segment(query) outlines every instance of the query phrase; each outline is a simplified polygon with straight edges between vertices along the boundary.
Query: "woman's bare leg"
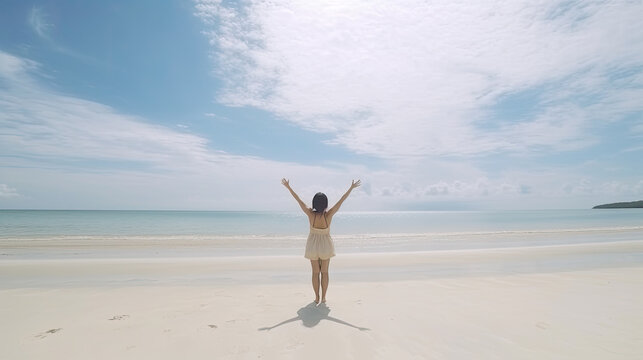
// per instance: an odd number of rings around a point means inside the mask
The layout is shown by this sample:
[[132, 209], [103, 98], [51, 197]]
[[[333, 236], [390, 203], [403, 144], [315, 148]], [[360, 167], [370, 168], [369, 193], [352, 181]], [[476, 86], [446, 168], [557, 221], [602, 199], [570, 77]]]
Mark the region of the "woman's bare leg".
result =
[[316, 296], [315, 301], [315, 303], [319, 303], [320, 299], [319, 289], [320, 287], [320, 275], [321, 267], [320, 260], [311, 260], [312, 274], [312, 285]]
[[326, 260], [321, 260], [321, 278], [322, 298], [322, 302], [326, 303], [326, 294], [329, 282], [329, 274], [328, 274], [330, 259]]

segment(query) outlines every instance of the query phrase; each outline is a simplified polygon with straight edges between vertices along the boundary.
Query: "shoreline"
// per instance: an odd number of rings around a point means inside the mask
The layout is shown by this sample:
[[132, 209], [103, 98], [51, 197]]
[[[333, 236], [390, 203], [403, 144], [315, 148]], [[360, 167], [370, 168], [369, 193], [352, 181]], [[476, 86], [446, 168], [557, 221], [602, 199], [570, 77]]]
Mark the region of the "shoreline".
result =
[[[35, 286], [74, 287], [107, 284], [115, 286], [131, 283], [146, 285], [209, 284], [228, 284], [236, 282], [245, 284], [278, 283], [296, 283], [309, 276], [309, 262], [301, 255], [261, 255], [223, 256], [163, 256], [159, 254], [155, 256], [96, 258], [87, 257], [69, 258], [36, 258], [4, 259], [0, 263], [0, 288], [20, 287], [26, 285]], [[437, 250], [431, 251], [398, 251], [339, 254], [331, 260], [331, 274], [335, 280], [357, 282], [374, 278], [379, 281], [392, 281], [494, 275], [551, 273], [637, 266], [643, 265], [643, 240], [632, 240], [597, 243], [476, 249]]]
[[[289, 236], [261, 235], [249, 236], [205, 236], [199, 235], [177, 236], [83, 236], [6, 237], [0, 237], [0, 260], [27, 259], [77, 259], [171, 257], [184, 258], [203, 256], [212, 257], [259, 256], [269, 255], [274, 256], [284, 255], [295, 256], [301, 254], [305, 243], [305, 235]], [[506, 249], [553, 246], [604, 244], [643, 240], [643, 227], [631, 227], [625, 228], [530, 231], [474, 232], [416, 234], [383, 234], [333, 235], [337, 254], [409, 252], [464, 250], [481, 250]]]

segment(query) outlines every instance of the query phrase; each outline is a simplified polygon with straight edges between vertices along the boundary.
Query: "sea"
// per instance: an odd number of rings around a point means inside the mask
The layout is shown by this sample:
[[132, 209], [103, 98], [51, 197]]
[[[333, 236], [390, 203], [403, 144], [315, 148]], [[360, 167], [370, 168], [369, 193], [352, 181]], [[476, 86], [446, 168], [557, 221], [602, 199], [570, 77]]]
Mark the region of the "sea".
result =
[[[40, 257], [54, 257], [193, 256], [293, 255], [302, 253], [308, 232], [308, 220], [302, 212], [232, 211], [160, 211], [0, 210], [0, 259]], [[579, 209], [575, 210], [470, 211], [427, 211], [339, 212], [333, 219], [331, 231], [338, 252], [445, 251], [451, 250], [563, 245], [586, 243], [643, 240], [643, 209]]]

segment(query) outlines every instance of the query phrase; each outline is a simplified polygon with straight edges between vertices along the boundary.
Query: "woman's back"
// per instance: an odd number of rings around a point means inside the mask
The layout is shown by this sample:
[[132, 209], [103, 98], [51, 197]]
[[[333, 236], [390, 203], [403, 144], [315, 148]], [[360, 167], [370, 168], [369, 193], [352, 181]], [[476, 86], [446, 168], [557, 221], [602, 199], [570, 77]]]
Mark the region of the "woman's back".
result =
[[319, 229], [328, 229], [330, 226], [330, 220], [328, 215], [327, 212], [320, 213], [316, 212], [312, 212], [312, 216], [309, 219], [310, 224], [312, 228]]

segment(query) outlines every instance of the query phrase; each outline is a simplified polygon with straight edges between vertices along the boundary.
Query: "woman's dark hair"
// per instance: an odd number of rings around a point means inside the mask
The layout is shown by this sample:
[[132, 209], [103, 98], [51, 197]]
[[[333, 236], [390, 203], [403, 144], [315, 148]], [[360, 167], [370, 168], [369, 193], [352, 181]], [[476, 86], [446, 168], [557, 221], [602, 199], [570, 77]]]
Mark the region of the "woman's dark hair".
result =
[[318, 192], [318, 193], [314, 195], [312, 202], [313, 208], [312, 210], [315, 212], [319, 212], [323, 213], [327, 207], [328, 205], [328, 201], [327, 197], [324, 193]]

